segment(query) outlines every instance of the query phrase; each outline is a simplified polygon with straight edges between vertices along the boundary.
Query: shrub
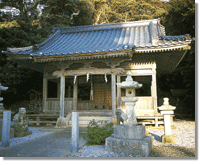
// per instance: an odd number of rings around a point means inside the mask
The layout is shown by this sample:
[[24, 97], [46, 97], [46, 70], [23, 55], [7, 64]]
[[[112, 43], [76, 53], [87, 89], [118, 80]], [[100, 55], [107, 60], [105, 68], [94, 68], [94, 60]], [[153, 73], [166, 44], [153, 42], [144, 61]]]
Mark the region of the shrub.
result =
[[96, 145], [94, 144], [100, 145], [105, 144], [105, 139], [110, 136], [113, 132], [113, 123], [106, 123], [102, 121], [98, 121], [92, 120], [91, 122], [90, 120], [88, 127], [87, 125], [87, 130], [86, 135], [82, 135], [84, 139], [87, 138], [89, 146], [90, 145]]

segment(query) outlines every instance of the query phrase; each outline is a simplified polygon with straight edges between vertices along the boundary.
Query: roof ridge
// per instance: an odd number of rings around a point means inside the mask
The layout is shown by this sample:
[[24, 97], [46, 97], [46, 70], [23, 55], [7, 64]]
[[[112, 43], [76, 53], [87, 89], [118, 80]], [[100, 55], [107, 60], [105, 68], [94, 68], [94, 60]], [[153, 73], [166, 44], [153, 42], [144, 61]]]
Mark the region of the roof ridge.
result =
[[106, 24], [90, 25], [79, 26], [65, 27], [54, 27], [52, 30], [53, 33], [57, 31], [58, 30], [62, 31], [60, 32], [62, 33], [75, 32], [88, 31], [105, 30], [103, 29], [107, 30], [111, 29], [126, 28], [131, 27], [144, 26], [148, 26], [151, 21], [153, 24], [157, 24], [160, 20], [158, 17], [158, 19], [144, 20], [138, 21], [126, 22], [122, 22]]

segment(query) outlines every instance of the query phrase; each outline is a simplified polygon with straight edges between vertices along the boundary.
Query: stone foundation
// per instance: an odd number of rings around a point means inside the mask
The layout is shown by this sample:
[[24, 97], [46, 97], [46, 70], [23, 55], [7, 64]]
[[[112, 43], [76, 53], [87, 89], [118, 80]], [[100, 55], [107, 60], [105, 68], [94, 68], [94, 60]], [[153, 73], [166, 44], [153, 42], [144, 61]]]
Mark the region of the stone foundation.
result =
[[143, 157], [148, 157], [151, 152], [152, 148], [152, 139], [150, 136], [146, 136], [145, 133], [145, 126], [140, 125], [136, 126], [129, 126], [119, 125], [114, 127], [114, 136], [113, 136], [106, 138], [105, 149], [106, 151], [120, 153], [131, 154]]

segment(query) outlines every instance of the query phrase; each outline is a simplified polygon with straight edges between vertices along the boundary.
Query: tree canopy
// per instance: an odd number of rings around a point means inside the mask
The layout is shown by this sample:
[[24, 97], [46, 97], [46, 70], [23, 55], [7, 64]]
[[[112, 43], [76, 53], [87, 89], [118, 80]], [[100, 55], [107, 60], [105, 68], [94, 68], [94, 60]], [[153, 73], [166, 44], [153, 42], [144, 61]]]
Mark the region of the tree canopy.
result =
[[177, 35], [190, 34], [194, 39], [191, 44], [191, 50], [187, 51], [187, 52], [181, 62], [171, 75], [167, 76], [169, 77], [168, 81], [164, 81], [166, 80], [166, 75], [163, 75], [161, 79], [162, 79], [161, 83], [166, 85], [162, 85], [163, 87], [164, 88], [169, 90], [170, 88], [183, 89], [187, 89], [188, 91], [186, 95], [184, 97], [184, 105], [183, 105], [186, 110], [187, 107], [189, 113], [194, 116], [195, 114], [195, 0], [170, 0], [167, 10], [168, 10], [168, 14], [164, 16], [163, 24], [166, 28], [166, 33], [169, 35]]
[[125, 22], [141, 20], [150, 19], [161, 17], [163, 16], [161, 15], [167, 14], [166, 6], [167, 4], [166, 2], [159, 0], [108, 0], [84, 0], [93, 7], [92, 8], [94, 15], [93, 25], [94, 24], [110, 23], [119, 22]]
[[169, 14], [165, 15], [165, 20], [164, 24], [166, 28], [167, 33], [170, 35], [176, 35], [189, 34], [193, 37], [195, 37], [195, 0], [170, 0], [167, 7], [168, 13]]

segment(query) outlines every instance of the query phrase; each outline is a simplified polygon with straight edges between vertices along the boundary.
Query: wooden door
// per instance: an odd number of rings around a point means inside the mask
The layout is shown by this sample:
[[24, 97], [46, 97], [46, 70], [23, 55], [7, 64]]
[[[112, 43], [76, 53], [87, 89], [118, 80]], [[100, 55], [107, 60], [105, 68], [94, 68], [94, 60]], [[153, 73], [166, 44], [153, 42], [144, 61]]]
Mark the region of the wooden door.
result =
[[107, 109], [110, 109], [112, 105], [111, 96], [111, 83], [104, 83], [106, 82], [102, 83], [102, 82], [100, 83], [94, 83], [94, 104], [97, 104], [106, 105]]

